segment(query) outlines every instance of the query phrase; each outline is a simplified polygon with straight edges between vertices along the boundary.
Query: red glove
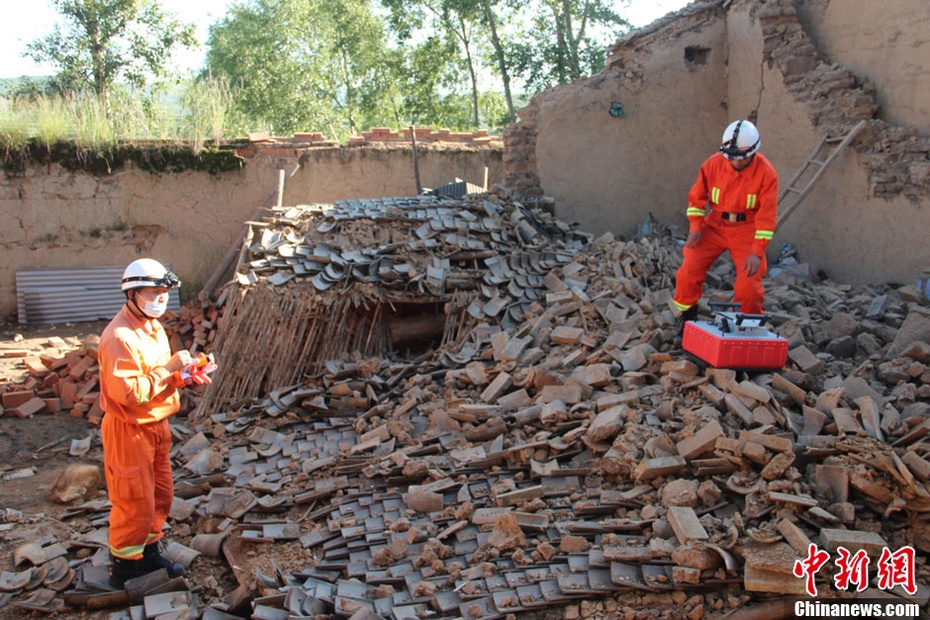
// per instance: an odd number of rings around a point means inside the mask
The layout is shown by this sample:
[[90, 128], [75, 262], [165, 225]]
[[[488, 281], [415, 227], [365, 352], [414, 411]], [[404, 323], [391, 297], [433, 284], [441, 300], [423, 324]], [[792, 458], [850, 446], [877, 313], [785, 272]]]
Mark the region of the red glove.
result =
[[190, 384], [195, 385], [200, 385], [211, 384], [212, 380], [205, 367], [199, 367], [195, 366], [190, 369]]

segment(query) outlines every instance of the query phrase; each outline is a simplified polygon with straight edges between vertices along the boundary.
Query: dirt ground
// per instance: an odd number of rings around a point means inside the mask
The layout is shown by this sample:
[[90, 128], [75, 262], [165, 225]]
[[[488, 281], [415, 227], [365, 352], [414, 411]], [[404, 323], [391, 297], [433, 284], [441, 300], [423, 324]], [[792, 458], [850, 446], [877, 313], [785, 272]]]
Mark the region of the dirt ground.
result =
[[[52, 414], [41, 414], [25, 419], [10, 415], [0, 415], [0, 571], [18, 572], [25, 569], [25, 565], [14, 566], [14, 552], [23, 545], [50, 535], [67, 547], [68, 541], [98, 528], [89, 520], [92, 515], [64, 518], [71, 506], [52, 502], [49, 491], [59, 474], [72, 463], [88, 463], [103, 468], [103, 454], [98, 427], [83, 418], [76, 418], [62, 411]], [[4, 350], [26, 350], [37, 351], [46, 348], [50, 337], [81, 340], [88, 335], [101, 333], [108, 321], [53, 325], [20, 325], [8, 319], [0, 323], [0, 384], [21, 381], [28, 375], [20, 357], [3, 357]], [[224, 560], [200, 556], [189, 567], [188, 581], [192, 584], [208, 584], [195, 589], [203, 602], [216, 602], [237, 585]], [[7, 603], [0, 592], [0, 620], [10, 620], [43, 616], [37, 612], [30, 613], [14, 606], [13, 602], [24, 599], [26, 595], [16, 595]], [[121, 608], [94, 611], [72, 609], [59, 613], [54, 617], [105, 620]], [[84, 439], [92, 435], [90, 451], [79, 457], [69, 455], [72, 441]], [[169, 538], [187, 544], [192, 534], [188, 525], [182, 525], [169, 532]], [[71, 560], [91, 555], [89, 549], [70, 549], [67, 558]], [[106, 499], [102, 483], [96, 497]]]
[[[18, 571], [24, 568], [14, 566], [14, 551], [22, 545], [52, 534], [58, 541], [67, 541], [74, 535], [92, 529], [86, 519], [62, 520], [61, 516], [70, 507], [52, 502], [49, 496], [50, 487], [60, 472], [70, 464], [78, 461], [102, 465], [103, 458], [98, 429], [83, 418], [74, 418], [63, 411], [53, 414], [41, 414], [28, 419], [7, 415], [0, 416], [0, 510], [22, 512], [22, 521], [7, 531], [0, 531], [0, 571]], [[8, 349], [40, 350], [46, 346], [48, 338], [53, 336], [82, 338], [89, 334], [100, 333], [106, 321], [57, 325], [22, 325], [6, 320], [0, 326], [0, 356]], [[28, 375], [20, 357], [0, 357], [0, 383], [21, 381]], [[87, 453], [79, 458], [70, 455], [71, 440], [85, 438], [92, 433], [96, 439]], [[0, 616], [3, 620], [27, 617], [27, 612], [8, 604], [0, 609]], [[110, 610], [91, 614], [69, 613], [58, 617], [101, 619], [109, 617]]]

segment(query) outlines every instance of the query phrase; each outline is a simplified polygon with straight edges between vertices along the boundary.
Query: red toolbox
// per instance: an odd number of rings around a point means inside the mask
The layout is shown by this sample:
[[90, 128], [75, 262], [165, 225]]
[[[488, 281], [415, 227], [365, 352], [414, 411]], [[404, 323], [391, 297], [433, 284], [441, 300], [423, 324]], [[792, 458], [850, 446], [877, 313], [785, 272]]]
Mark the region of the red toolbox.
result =
[[716, 368], [763, 370], [780, 369], [786, 364], [788, 341], [763, 327], [769, 315], [749, 315], [738, 312], [715, 312], [714, 321], [690, 321], [685, 324], [682, 340], [683, 349]]

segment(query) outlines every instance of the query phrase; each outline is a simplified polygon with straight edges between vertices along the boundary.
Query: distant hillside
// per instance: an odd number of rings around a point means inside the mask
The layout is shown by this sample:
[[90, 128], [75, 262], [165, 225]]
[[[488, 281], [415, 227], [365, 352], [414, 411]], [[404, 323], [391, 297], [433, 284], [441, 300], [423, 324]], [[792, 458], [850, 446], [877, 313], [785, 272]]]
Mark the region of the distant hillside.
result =
[[52, 76], [22, 76], [15, 78], [0, 78], [0, 96], [15, 92], [21, 89], [20, 87], [33, 83], [40, 87], [46, 82], [50, 80]]

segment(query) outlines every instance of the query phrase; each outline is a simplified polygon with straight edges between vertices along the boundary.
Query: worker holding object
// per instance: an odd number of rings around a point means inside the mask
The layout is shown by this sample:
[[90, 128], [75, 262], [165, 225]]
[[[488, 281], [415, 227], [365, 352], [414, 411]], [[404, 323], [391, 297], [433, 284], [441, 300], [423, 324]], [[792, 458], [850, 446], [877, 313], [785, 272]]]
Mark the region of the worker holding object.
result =
[[164, 568], [171, 577], [182, 576], [184, 567], [163, 557], [157, 547], [173, 501], [173, 484], [170, 458], [171, 436], [168, 421], [180, 408], [179, 387], [211, 383], [209, 374], [215, 367], [210, 357], [208, 363], [198, 363], [187, 350], [172, 354], [167, 336], [159, 320], [167, 309], [169, 290], [180, 287], [179, 279], [156, 260], [144, 258], [132, 262], [124, 272], [121, 287], [128, 300], [102, 333], [98, 350], [101, 406], [105, 414], [101, 424], [106, 482], [111, 503], [109, 541], [111, 558], [110, 585], [121, 589], [127, 580]]
[[688, 193], [688, 207], [689, 233], [683, 249], [683, 262], [676, 276], [676, 292], [670, 305], [683, 326], [686, 321], [695, 319], [707, 272], [717, 258], [725, 251], [729, 251], [736, 270], [733, 301], [738, 304], [741, 311], [748, 314], [761, 314], [764, 298], [762, 279], [767, 269], [765, 251], [773, 236], [777, 217], [778, 183], [777, 172], [767, 158], [758, 152], [761, 142], [757, 127], [748, 120], [738, 120], [731, 123], [724, 132], [719, 150], [702, 164], [696, 181]]

